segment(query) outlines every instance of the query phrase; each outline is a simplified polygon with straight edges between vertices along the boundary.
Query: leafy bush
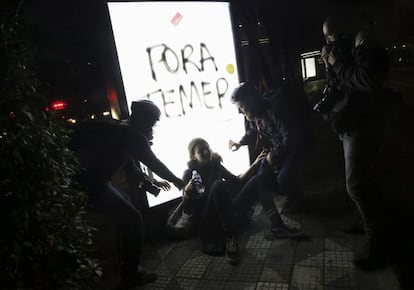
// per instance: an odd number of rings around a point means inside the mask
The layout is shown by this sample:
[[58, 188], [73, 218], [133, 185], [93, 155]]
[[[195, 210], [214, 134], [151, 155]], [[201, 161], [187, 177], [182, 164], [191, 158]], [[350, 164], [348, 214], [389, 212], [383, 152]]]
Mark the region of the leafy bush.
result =
[[92, 246], [92, 229], [87, 224], [84, 217], [85, 193], [80, 190], [74, 178], [79, 166], [72, 152], [67, 149], [68, 130], [62, 122], [45, 113], [45, 101], [37, 90], [38, 85], [30, 64], [35, 58], [35, 49], [24, 34], [24, 23], [19, 17], [18, 1], [3, 1], [0, 17], [0, 50], [2, 68], [0, 74], [0, 220], [2, 224], [0, 239], [0, 280], [4, 289], [94, 289], [101, 275], [101, 271], [97, 262], [89, 257]]

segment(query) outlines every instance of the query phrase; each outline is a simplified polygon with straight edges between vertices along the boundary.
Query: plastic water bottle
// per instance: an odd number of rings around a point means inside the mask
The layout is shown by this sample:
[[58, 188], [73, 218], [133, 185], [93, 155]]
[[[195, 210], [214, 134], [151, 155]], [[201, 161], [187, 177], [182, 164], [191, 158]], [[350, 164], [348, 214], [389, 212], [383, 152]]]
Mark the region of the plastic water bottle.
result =
[[194, 179], [195, 183], [196, 190], [198, 194], [201, 194], [205, 192], [205, 187], [202, 182], [202, 179], [199, 173], [195, 170], [193, 170], [192, 173], [192, 178]]

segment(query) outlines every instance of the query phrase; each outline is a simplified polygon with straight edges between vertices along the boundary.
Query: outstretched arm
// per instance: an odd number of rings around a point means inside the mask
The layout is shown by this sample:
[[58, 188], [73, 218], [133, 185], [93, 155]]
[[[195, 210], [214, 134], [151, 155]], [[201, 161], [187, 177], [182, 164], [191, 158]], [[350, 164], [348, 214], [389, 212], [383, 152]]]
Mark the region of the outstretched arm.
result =
[[239, 177], [242, 182], [246, 182], [256, 173], [262, 159], [266, 157], [267, 153], [267, 151], [266, 150], [262, 150], [259, 155], [258, 155], [254, 161], [250, 166], [245, 173], [241, 174]]
[[136, 136], [135, 144], [131, 144], [132, 148], [132, 151], [134, 159], [140, 161], [146, 165], [149, 169], [155, 173], [160, 177], [173, 183], [177, 188], [182, 189], [184, 186], [184, 182], [179, 178], [172, 173], [164, 163], [159, 160], [153, 152], [147, 139], [142, 135]]

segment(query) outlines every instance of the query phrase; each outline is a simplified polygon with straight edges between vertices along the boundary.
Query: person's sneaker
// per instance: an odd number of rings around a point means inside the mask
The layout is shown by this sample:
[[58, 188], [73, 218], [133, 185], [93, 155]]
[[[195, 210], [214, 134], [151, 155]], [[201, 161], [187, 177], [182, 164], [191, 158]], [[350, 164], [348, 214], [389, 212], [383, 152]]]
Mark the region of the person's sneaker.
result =
[[233, 237], [229, 238], [226, 238], [226, 242], [225, 257], [228, 263], [232, 265], [235, 265], [239, 263], [240, 262], [240, 258], [238, 244], [237, 240]]
[[153, 282], [157, 280], [158, 276], [157, 274], [149, 271], [140, 267], [138, 271], [134, 274], [122, 277], [121, 276], [121, 281], [120, 285], [122, 288], [126, 288], [135, 286], [144, 285]]
[[285, 224], [279, 225], [281, 226], [271, 228], [270, 232], [265, 233], [265, 239], [270, 240], [276, 238], [299, 238], [304, 237], [304, 233], [301, 230], [287, 227]]
[[191, 227], [191, 217], [192, 215], [187, 214], [183, 212], [181, 216], [178, 220], [176, 224], [175, 223], [175, 228], [179, 230], [190, 229]]

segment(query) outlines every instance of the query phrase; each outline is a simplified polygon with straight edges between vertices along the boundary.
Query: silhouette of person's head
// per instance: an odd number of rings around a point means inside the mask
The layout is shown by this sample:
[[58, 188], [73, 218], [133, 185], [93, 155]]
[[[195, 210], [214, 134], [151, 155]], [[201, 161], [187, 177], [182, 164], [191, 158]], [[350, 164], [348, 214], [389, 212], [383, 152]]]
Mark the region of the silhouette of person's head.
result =
[[371, 21], [370, 16], [363, 11], [357, 11], [351, 8], [345, 9], [333, 11], [325, 20], [322, 28], [326, 43], [329, 44], [336, 41], [343, 39], [353, 39], [356, 34], [360, 29], [369, 25]]
[[266, 105], [262, 96], [258, 89], [252, 84], [247, 82], [243, 82], [233, 92], [231, 97], [231, 101], [236, 105], [240, 113], [244, 114], [247, 120], [252, 121], [257, 117], [261, 115], [266, 109]]
[[334, 14], [329, 16], [328, 16], [324, 22], [322, 28], [325, 40], [327, 44], [329, 44], [339, 40], [340, 39], [346, 37], [348, 30], [346, 27], [346, 22], [343, 16], [339, 14]]
[[129, 124], [145, 135], [149, 140], [153, 140], [153, 127], [160, 118], [161, 114], [160, 110], [152, 101], [148, 100], [140, 100], [138, 101], [132, 102], [131, 109], [131, 114], [129, 120]]

